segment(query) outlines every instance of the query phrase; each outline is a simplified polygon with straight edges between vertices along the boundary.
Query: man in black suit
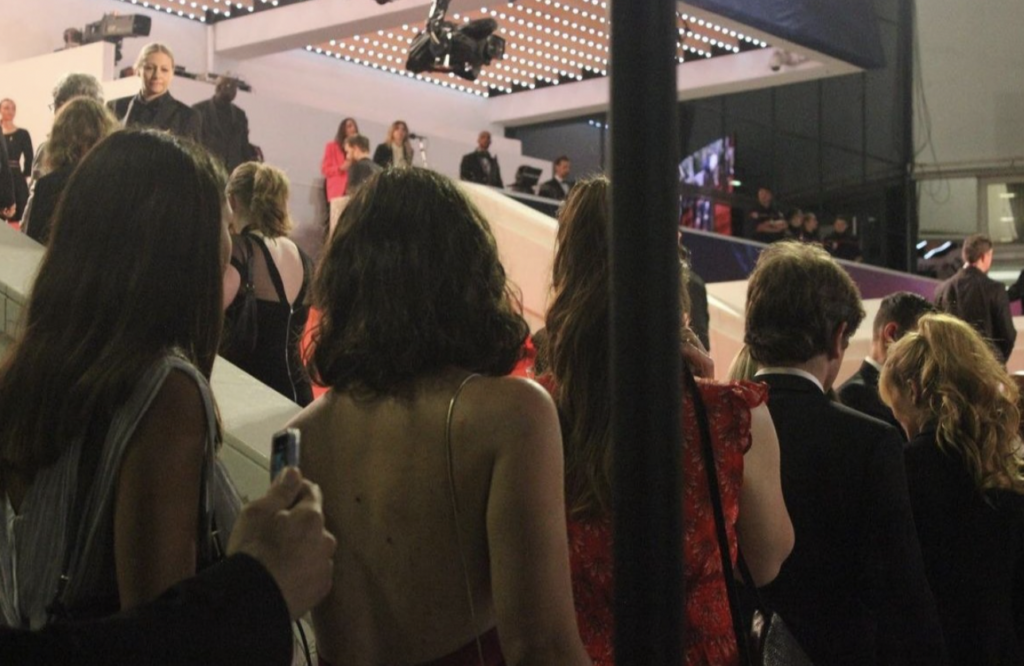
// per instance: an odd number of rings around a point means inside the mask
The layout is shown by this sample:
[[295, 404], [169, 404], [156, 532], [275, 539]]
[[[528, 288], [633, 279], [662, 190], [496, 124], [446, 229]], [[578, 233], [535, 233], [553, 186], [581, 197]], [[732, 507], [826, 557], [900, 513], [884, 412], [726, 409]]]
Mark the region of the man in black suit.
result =
[[826, 393], [833, 385], [850, 338], [864, 317], [857, 287], [839, 265], [819, 246], [785, 242], [771, 245], [762, 253], [748, 283], [745, 342], [761, 368], [756, 377], [769, 385], [769, 407], [780, 444], [782, 488], [796, 536], [795, 547], [774, 581], [764, 589], [769, 606], [780, 614], [814, 664], [942, 664], [947, 660], [934, 599], [927, 583], [909, 501], [900, 437], [893, 427], [829, 400]]
[[541, 184], [538, 191], [538, 196], [559, 200], [563, 200], [575, 182], [567, 180], [571, 170], [571, 161], [567, 156], [563, 155], [555, 160], [553, 164], [553, 178]]
[[242, 163], [253, 159], [254, 155], [249, 143], [249, 128], [246, 112], [233, 103], [236, 98], [238, 89], [238, 80], [227, 76], [220, 76], [217, 80], [214, 94], [211, 99], [195, 104], [193, 108], [201, 118], [200, 142], [224, 164], [229, 174]]
[[461, 180], [502, 188], [504, 187], [497, 158], [490, 153], [491, 135], [489, 131], [481, 131], [478, 137], [478, 149], [463, 156], [460, 167], [460, 176]]
[[873, 322], [871, 351], [862, 364], [859, 370], [840, 387], [837, 393], [841, 403], [892, 425], [904, 436], [902, 427], [893, 415], [892, 410], [881, 401], [878, 389], [880, 372], [886, 358], [889, 346], [908, 332], [916, 330], [918, 320], [922, 315], [935, 312], [935, 307], [926, 299], [917, 294], [901, 291], [885, 297]]
[[331, 587], [336, 539], [325, 531], [319, 489], [293, 469], [281, 474], [266, 496], [247, 505], [234, 526], [228, 548], [230, 557], [194, 577], [172, 587], [157, 600], [109, 618], [88, 622], [51, 624], [36, 633], [0, 626], [0, 663], [9, 666], [44, 664], [92, 664], [110, 666], [134, 664], [182, 664], [287, 666], [292, 660], [293, 641], [289, 621], [300, 618], [325, 596]]
[[955, 275], [939, 285], [935, 293], [935, 303], [940, 310], [958, 317], [973, 326], [994, 348], [999, 359], [1004, 363], [1008, 360], [1016, 338], [1016, 331], [1012, 320], [1007, 293], [1003, 285], [987, 276], [993, 260], [993, 244], [986, 235], [974, 234], [966, 238], [961, 252], [964, 265]]

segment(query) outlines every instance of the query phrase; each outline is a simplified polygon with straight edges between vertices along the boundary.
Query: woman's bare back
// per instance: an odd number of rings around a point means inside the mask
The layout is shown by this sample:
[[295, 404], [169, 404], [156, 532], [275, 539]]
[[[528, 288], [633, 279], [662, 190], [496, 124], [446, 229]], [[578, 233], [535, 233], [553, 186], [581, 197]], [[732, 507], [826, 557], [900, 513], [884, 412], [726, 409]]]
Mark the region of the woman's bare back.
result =
[[[442, 657], [469, 643], [497, 623], [506, 655], [527, 649], [534, 636], [560, 632], [577, 641], [568, 584], [557, 416], [543, 389], [522, 379], [478, 377], [469, 381], [459, 397], [452, 418], [453, 471], [462, 539], [460, 554], [449, 490], [445, 438], [446, 416], [451, 398], [469, 372], [453, 370], [417, 382], [410, 399], [386, 397], [362, 401], [334, 390], [305, 410], [293, 423], [303, 431], [303, 472], [322, 487], [327, 528], [339, 538], [333, 592], [313, 613], [319, 650], [331, 664], [414, 664]], [[466, 578], [472, 591], [476, 620], [471, 619]]]

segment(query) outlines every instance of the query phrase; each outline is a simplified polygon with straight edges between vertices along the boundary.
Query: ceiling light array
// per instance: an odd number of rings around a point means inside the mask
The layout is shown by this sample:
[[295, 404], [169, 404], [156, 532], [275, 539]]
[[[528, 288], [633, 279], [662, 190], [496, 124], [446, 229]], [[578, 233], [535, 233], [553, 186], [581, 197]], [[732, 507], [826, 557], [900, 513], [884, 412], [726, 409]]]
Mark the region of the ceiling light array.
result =
[[[481, 18], [494, 18], [501, 26], [500, 33], [507, 41], [505, 58], [483, 68], [478, 81], [466, 81], [447, 73], [411, 74], [404, 69], [409, 47], [421, 25], [405, 25], [389, 30], [306, 46], [307, 51], [483, 97], [608, 75], [610, 20], [607, 0], [519, 0], [503, 8], [481, 7], [479, 11], [451, 15], [452, 21], [464, 23]], [[690, 14], [677, 12], [678, 51], [676, 60], [681, 63], [696, 56], [702, 59], [769, 46], [763, 40]], [[221, 20], [303, 0], [120, 0], [131, 4], [202, 22]]]

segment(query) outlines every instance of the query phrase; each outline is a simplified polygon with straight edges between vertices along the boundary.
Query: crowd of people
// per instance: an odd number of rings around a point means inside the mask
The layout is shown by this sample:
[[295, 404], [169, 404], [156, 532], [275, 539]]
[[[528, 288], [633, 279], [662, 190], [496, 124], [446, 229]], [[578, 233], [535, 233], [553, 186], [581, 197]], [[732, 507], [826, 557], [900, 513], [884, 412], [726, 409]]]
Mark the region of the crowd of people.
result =
[[768, 187], [760, 187], [757, 194], [757, 204], [749, 214], [746, 234], [753, 240], [768, 244], [788, 240], [793, 240], [822, 245], [834, 258], [858, 262], [863, 260], [860, 244], [850, 225], [850, 220], [842, 214], [834, 217], [831, 231], [823, 237], [817, 215], [813, 212], [793, 208], [788, 217], [784, 216], [775, 204], [773, 192]]
[[[25, 230], [47, 246], [19, 332], [0, 363], [0, 653], [4, 663], [290, 663], [289, 622], [311, 611], [319, 664], [614, 664], [613, 463], [610, 411], [609, 182], [602, 177], [570, 184], [568, 159], [558, 161], [551, 191], [561, 194], [551, 299], [542, 334], [532, 336], [487, 220], [451, 179], [414, 167], [407, 125], [396, 120], [373, 156], [354, 119], [344, 119], [323, 157], [329, 192], [345, 198], [317, 266], [289, 239], [288, 182], [282, 171], [226, 146], [213, 152], [198, 144], [210, 118], [236, 123], [230, 85], [220, 86], [207, 110], [190, 109], [168, 96], [174, 56], [152, 44], [139, 56], [141, 92], [123, 105], [120, 131], [89, 76], [65, 76], [53, 92], [57, 113]], [[732, 568], [746, 569], [763, 605], [782, 618], [812, 664], [1024, 664], [1024, 457], [1018, 389], [987, 331], [964, 304], [986, 296], [979, 282], [992, 258], [986, 237], [965, 244], [965, 278], [940, 290], [939, 310], [919, 296], [900, 292], [885, 298], [873, 323], [871, 353], [853, 379], [835, 385], [849, 341], [866, 316], [858, 289], [841, 265], [814, 238], [814, 216], [800, 218], [804, 242], [775, 242], [763, 251], [748, 282], [743, 354], [723, 383], [690, 327], [686, 262], [679, 283], [683, 372], [681, 498], [685, 526], [683, 646], [686, 664], [743, 664], [754, 589], [732, 596]], [[233, 523], [215, 499], [227, 490], [216, 458], [223, 436], [209, 380], [218, 352], [305, 408], [289, 425], [302, 433], [302, 472], [288, 470]], [[500, 180], [497, 163], [473, 153], [465, 167]], [[299, 345], [312, 306], [320, 313], [305, 359]], [[763, 232], [791, 236], [792, 220], [765, 218]], [[535, 345], [536, 364], [515, 375]], [[482, 133], [475, 153], [487, 153], [491, 136]], [[328, 390], [313, 401], [313, 382]]]

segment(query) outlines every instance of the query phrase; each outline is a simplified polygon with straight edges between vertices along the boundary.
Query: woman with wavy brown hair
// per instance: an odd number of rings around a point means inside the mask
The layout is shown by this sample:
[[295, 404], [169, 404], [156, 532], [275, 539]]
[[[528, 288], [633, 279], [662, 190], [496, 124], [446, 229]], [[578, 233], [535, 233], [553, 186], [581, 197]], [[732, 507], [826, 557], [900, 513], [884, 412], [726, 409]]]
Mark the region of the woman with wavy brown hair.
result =
[[880, 394], [911, 438], [905, 452], [908, 488], [928, 580], [935, 596], [952, 664], [1024, 664], [1024, 453], [1019, 435], [1018, 389], [984, 339], [971, 326], [948, 314], [923, 315], [916, 329], [891, 346], [880, 377]]
[[451, 180], [423, 169], [390, 169], [371, 178], [350, 201], [329, 244], [314, 283], [315, 304], [322, 314], [311, 361], [314, 378], [331, 389], [293, 421], [302, 433], [303, 472], [322, 487], [327, 528], [338, 536], [333, 591], [312, 614], [321, 664], [587, 664], [573, 615], [562, 491], [562, 455], [556, 411], [550, 397], [533, 381], [506, 376], [517, 362], [528, 328], [504, 271], [488, 223]]
[[[612, 494], [613, 477], [611, 424], [609, 418], [612, 390], [609, 372], [610, 274], [608, 235], [610, 185], [604, 177], [579, 182], [569, 194], [560, 214], [553, 274], [553, 300], [546, 317], [547, 345], [541, 350], [550, 374], [539, 379], [551, 390], [560, 412], [565, 452], [565, 482], [574, 597], [580, 633], [595, 665], [614, 665]], [[735, 563], [737, 538], [754, 580], [761, 585], [773, 580], [793, 545], [793, 531], [780, 489], [778, 440], [765, 404], [767, 388], [752, 382], [716, 383], [700, 380], [698, 389], [708, 415], [732, 557]], [[684, 510], [685, 664], [738, 664], [737, 646], [726, 593], [696, 419], [694, 395], [688, 390], [682, 407], [686, 447], [683, 452]], [[684, 328], [684, 355], [689, 359], [697, 337]], [[686, 292], [684, 281], [680, 286], [680, 299], [685, 314]]]
[[51, 221], [59, 199], [74, 169], [90, 149], [104, 138], [118, 129], [117, 121], [103, 104], [91, 98], [78, 97], [63, 105], [55, 118], [44, 156], [48, 172], [33, 182], [32, 193], [21, 224], [22, 231], [42, 244], [47, 244], [50, 232]]

